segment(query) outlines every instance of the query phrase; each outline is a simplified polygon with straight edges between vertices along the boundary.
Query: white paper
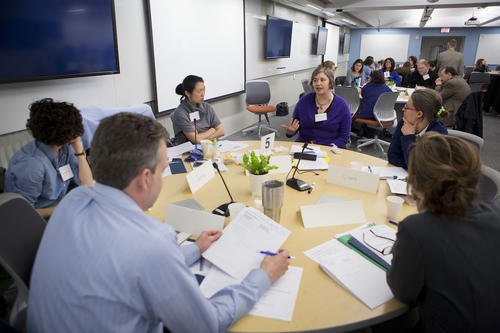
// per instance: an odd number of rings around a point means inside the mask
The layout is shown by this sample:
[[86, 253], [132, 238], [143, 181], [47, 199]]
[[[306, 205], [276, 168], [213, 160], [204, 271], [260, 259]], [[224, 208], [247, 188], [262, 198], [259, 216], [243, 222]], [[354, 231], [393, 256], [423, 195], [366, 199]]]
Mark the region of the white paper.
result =
[[[295, 305], [303, 269], [301, 267], [289, 266], [288, 271], [278, 280], [271, 285], [265, 292], [249, 313], [252, 315], [287, 321], [291, 321]], [[217, 292], [227, 286], [240, 283], [240, 279], [233, 278], [216, 267], [213, 267], [200, 285], [200, 289], [205, 296], [209, 298]]]
[[[320, 157], [318, 157], [316, 161], [313, 161], [301, 159], [299, 164], [298, 165], [298, 169], [301, 170], [325, 170], [329, 168], [328, 164], [324, 158]], [[294, 162], [297, 166], [298, 160], [299, 159], [295, 159]]]
[[[396, 231], [393, 229], [385, 225], [379, 225], [367, 229], [354, 231], [350, 234], [362, 244], [366, 246], [369, 249], [376, 255], [382, 259], [388, 264], [391, 265], [392, 260], [393, 256], [392, 253], [385, 255], [381, 253], [383, 249], [388, 247], [392, 247], [396, 238]], [[378, 237], [375, 235], [382, 236], [393, 239], [393, 240], [386, 239], [382, 237]], [[372, 230], [376, 233], [376, 235], [371, 232], [369, 231]]]
[[391, 179], [387, 179], [387, 183], [392, 193], [396, 194], [400, 194], [407, 195], [407, 182], [400, 180]]
[[171, 171], [170, 166], [167, 166], [167, 169], [166, 167], [162, 174], [162, 177], [166, 177], [172, 175]]
[[177, 241], [179, 245], [184, 243], [191, 235], [191, 234], [184, 232], [179, 232], [177, 235]]
[[214, 177], [215, 173], [213, 166], [211, 161], [207, 161], [186, 175], [186, 177], [189, 186], [192, 193], [194, 193], [198, 190], [210, 180]]
[[194, 209], [181, 206], [174, 204], [169, 204], [167, 208], [165, 222], [171, 225], [176, 231], [189, 233], [198, 236], [205, 230], [222, 230], [224, 224], [225, 218], [224, 216], [217, 215]]
[[351, 234], [353, 232], [357, 230], [368, 228], [377, 225], [373, 222], [368, 222], [358, 227], [347, 231], [339, 234], [336, 234], [335, 237], [337, 239], [347, 234]]
[[[325, 157], [327, 156], [327, 152], [326, 151], [322, 151], [320, 147], [314, 146], [308, 146], [304, 151], [304, 153], [309, 153], [317, 155], [319, 157]], [[298, 145], [292, 145], [290, 148], [290, 154], [292, 155], [297, 152], [300, 153], [302, 152], [302, 147], [304, 146]]]
[[[226, 166], [221, 159], [211, 159], [213, 160], [209, 160], [210, 164], [217, 163], [217, 164], [219, 168], [220, 172], [224, 172], [228, 171], [227, 167]], [[192, 168], [193, 169], [198, 168], [194, 166], [194, 163], [196, 162], [190, 162], [190, 164]], [[214, 167], [214, 171], [216, 172], [217, 171]], [[203, 162], [205, 162], [204, 160]]]
[[266, 155], [272, 152], [273, 147], [274, 149], [275, 135], [277, 133], [273, 132], [272, 133], [265, 135], [261, 137], [261, 148], [260, 150], [266, 154]]
[[284, 155], [276, 156], [272, 155], [270, 159], [269, 165], [272, 166], [277, 166], [278, 168], [279, 169], [274, 169], [269, 171], [269, 174], [277, 174], [288, 173], [291, 169], [292, 166], [291, 159], [290, 155]]
[[326, 182], [342, 186], [371, 193], [376, 193], [378, 189], [379, 179], [378, 175], [343, 167], [332, 165], [330, 164]]
[[204, 252], [203, 256], [226, 273], [238, 279], [243, 279], [253, 268], [259, 267], [263, 255], [258, 251], [267, 251], [276, 252], [285, 241], [291, 232], [265, 215], [254, 208], [248, 207], [240, 212], [236, 217], [225, 229], [223, 235]]
[[237, 151], [248, 147], [249, 145], [243, 142], [224, 140], [222, 141], [218, 141], [220, 152], [222, 153], [234, 151]]
[[386, 281], [386, 272], [381, 269], [354, 251], [350, 250], [348, 251], [342, 250], [341, 252], [335, 253], [330, 256], [322, 258], [320, 266], [329, 276], [360, 300], [371, 309], [373, 309], [390, 300], [394, 297]]
[[335, 238], [330, 240], [325, 242], [311, 249], [304, 252], [304, 254], [314, 261], [320, 264], [322, 259], [330, 256], [334, 254], [337, 255], [345, 251], [353, 251]]
[[194, 149], [194, 145], [190, 142], [186, 142], [177, 146], [169, 147], [167, 149], [169, 159], [182, 156], [182, 154], [186, 153]]
[[328, 203], [316, 205], [309, 205], [300, 207], [303, 223], [305, 228], [307, 228], [340, 225], [362, 223], [366, 222], [366, 218], [364, 212], [362, 200], [356, 200], [352, 201], [346, 201], [334, 203]]
[[347, 199], [339, 197], [327, 195], [322, 195], [320, 198], [315, 204], [334, 203], [338, 202], [349, 201], [349, 199]]
[[387, 179], [405, 179], [409, 176], [406, 170], [400, 167], [376, 167], [372, 166], [368, 167], [362, 167], [362, 171], [371, 173], [379, 175], [380, 178]]

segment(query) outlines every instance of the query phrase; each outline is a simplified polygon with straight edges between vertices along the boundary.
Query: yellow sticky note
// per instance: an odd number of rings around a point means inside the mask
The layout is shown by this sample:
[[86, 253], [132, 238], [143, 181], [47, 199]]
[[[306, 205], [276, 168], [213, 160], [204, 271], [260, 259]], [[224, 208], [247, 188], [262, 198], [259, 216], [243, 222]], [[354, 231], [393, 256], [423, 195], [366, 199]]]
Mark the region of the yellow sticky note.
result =
[[322, 158], [326, 159], [325, 160], [327, 164], [329, 164], [330, 158], [331, 157], [326, 156]]

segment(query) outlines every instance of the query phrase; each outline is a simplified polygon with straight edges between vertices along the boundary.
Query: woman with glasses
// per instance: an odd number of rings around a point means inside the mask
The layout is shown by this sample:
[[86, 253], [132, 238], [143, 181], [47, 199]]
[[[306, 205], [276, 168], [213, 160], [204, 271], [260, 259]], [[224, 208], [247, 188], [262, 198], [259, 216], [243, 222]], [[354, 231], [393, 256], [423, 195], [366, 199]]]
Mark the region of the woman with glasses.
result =
[[416, 202], [419, 213], [408, 217], [399, 223], [397, 238], [392, 250], [393, 257], [390, 268], [387, 272], [387, 282], [396, 298], [405, 303], [418, 306], [419, 320], [415, 331], [426, 332], [500, 332], [500, 322], [498, 318], [500, 312], [500, 263], [498, 245], [500, 238], [500, 212], [499, 207], [481, 202], [479, 198], [478, 185], [481, 175], [481, 162], [478, 149], [460, 138], [429, 132], [416, 140], [416, 146], [411, 150], [408, 171], [408, 185]]
[[426, 88], [417, 90], [413, 93], [403, 108], [404, 114], [403, 118], [399, 121], [391, 142], [388, 152], [388, 160], [390, 164], [408, 169], [408, 163], [409, 153], [418, 136], [422, 136], [425, 132], [434, 131], [443, 134], [448, 134], [447, 128], [439, 119], [446, 118], [447, 113], [442, 106], [442, 98], [436, 91]]

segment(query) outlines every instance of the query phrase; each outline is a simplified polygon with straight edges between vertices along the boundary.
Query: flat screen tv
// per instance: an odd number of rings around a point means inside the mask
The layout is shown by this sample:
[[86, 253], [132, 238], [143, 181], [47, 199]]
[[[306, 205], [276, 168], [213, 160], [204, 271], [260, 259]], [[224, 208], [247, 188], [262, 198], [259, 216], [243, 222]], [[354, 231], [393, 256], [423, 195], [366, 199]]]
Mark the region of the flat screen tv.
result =
[[281, 19], [274, 17], [268, 15], [266, 22], [266, 43], [265, 58], [269, 59], [276, 58], [290, 57], [291, 44], [292, 34], [292, 30], [293, 22], [288, 20]]
[[315, 41], [314, 46], [315, 46], [314, 50], [314, 54], [317, 55], [324, 55], [326, 51], [327, 37], [328, 33], [328, 29], [323, 27], [318, 26], [318, 29], [316, 33]]
[[113, 0], [18, 0], [14, 1], [1, 1], [0, 8], [0, 83], [27, 81], [119, 73], [119, 65]]

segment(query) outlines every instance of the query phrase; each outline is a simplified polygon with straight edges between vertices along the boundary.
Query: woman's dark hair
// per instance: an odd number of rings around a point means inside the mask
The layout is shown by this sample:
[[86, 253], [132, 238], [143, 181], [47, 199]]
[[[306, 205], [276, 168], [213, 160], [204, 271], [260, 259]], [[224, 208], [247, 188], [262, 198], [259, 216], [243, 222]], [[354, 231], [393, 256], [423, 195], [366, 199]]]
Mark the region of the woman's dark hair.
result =
[[425, 88], [416, 90], [414, 92], [410, 97], [413, 103], [414, 107], [417, 111], [422, 111], [424, 115], [424, 118], [431, 122], [431, 121], [435, 121], [441, 118], [448, 118], [448, 113], [445, 109], [441, 110], [442, 105], [443, 103], [441, 95], [439, 93], [432, 89]]
[[481, 63], [485, 60], [482, 58], [481, 58], [477, 60], [475, 64], [475, 68], [473, 69], [482, 69], [483, 64]]
[[194, 75], [188, 75], [183, 81], [182, 83], [177, 85], [175, 91], [177, 95], [182, 95], [181, 100], [186, 97], [185, 92], [186, 90], [187, 92], [192, 93], [195, 87], [198, 82], [204, 82], [202, 78], [198, 76]]
[[371, 66], [374, 62], [374, 58], [371, 56], [367, 56], [364, 61], [363, 64], [367, 66]]
[[72, 104], [64, 102], [55, 102], [50, 98], [46, 98], [35, 102], [30, 106], [30, 115], [26, 125], [27, 129], [31, 131], [32, 136], [37, 140], [47, 145], [61, 146], [67, 144], [72, 140], [83, 135], [84, 131], [81, 114], [76, 107]]
[[383, 69], [385, 72], [386, 70], [386, 65], [385, 65], [387, 61], [390, 61], [391, 65], [390, 70], [388, 71], [393, 72], [395, 68], [395, 62], [393, 58], [389, 57], [384, 60]]
[[417, 139], [415, 147], [410, 151], [407, 184], [411, 185], [415, 198], [420, 202], [420, 206], [427, 211], [440, 216], [454, 216], [463, 217], [467, 216], [468, 208], [478, 197], [478, 185], [481, 174], [481, 163], [478, 148], [460, 138], [431, 131]]
[[417, 60], [416, 56], [409, 56], [409, 61], [410, 59], [413, 63], [413, 66], [416, 66], [417, 64]]
[[361, 66], [360, 72], [362, 72], [363, 68], [363, 60], [361, 59], [356, 59], [351, 68], [354, 73], [355, 71], [355, 66], [358, 62], [359, 64], [360, 62]]
[[384, 76], [382, 72], [378, 70], [373, 70], [370, 74], [370, 82], [375, 83], [385, 83], [385, 81]]
[[411, 73], [411, 65], [409, 61], [406, 61], [402, 66], [396, 69], [396, 72], [404, 77], [409, 76]]

